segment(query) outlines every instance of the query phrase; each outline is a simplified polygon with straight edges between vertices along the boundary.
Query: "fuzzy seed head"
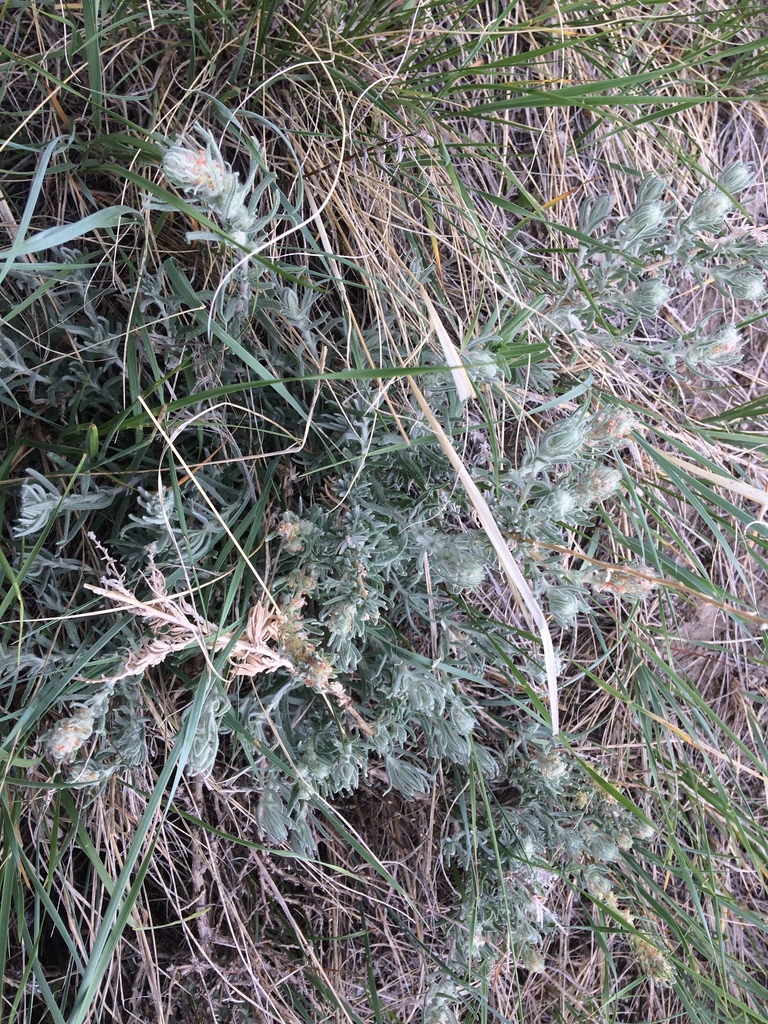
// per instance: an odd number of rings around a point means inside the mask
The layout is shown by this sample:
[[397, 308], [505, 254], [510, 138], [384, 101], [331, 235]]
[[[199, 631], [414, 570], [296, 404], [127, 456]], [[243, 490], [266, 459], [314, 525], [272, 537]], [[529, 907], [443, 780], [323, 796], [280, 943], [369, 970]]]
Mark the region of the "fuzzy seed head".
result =
[[326, 623], [330, 631], [338, 637], [352, 637], [358, 635], [357, 607], [355, 602], [341, 602], [336, 604], [327, 618]]
[[77, 762], [69, 768], [68, 779], [69, 783], [82, 785], [89, 784], [93, 784], [101, 782], [108, 776], [109, 771], [100, 770], [88, 767], [84, 762]]
[[692, 347], [687, 356], [687, 362], [694, 367], [702, 365], [708, 368], [715, 368], [731, 366], [739, 361], [744, 343], [743, 337], [733, 324], [728, 324]]
[[597, 593], [609, 593], [630, 599], [642, 599], [647, 597], [658, 587], [658, 581], [646, 565], [638, 568], [630, 567], [604, 570], [596, 568], [588, 578], [588, 582]]
[[627, 851], [631, 849], [633, 845], [633, 840], [629, 832], [622, 830], [616, 838], [616, 843], [620, 851]]
[[296, 514], [289, 512], [285, 512], [276, 532], [283, 544], [286, 552], [292, 554], [298, 553], [303, 550], [306, 538], [312, 529], [312, 524], [302, 521]]
[[544, 958], [540, 950], [534, 947], [528, 946], [523, 951], [521, 955], [521, 962], [523, 967], [532, 973], [539, 974], [543, 973], [545, 969], [545, 963]]
[[467, 560], [467, 562], [456, 566], [456, 572], [454, 578], [450, 581], [455, 589], [460, 590], [474, 591], [483, 583], [486, 577], [486, 569], [482, 562], [474, 560]]
[[761, 276], [755, 274], [743, 273], [739, 275], [738, 279], [732, 282], [731, 288], [735, 297], [754, 302], [761, 300], [765, 296], [766, 290], [764, 281]]
[[630, 939], [630, 944], [637, 959], [638, 964], [648, 976], [652, 980], [661, 987], [667, 987], [673, 984], [675, 977], [675, 970], [667, 957], [662, 951], [640, 936], [632, 935]]
[[205, 148], [188, 147], [178, 141], [168, 149], [163, 159], [163, 170], [170, 181], [177, 186], [202, 198], [211, 199], [223, 192], [231, 183], [232, 175], [220, 156], [212, 152], [210, 145]]
[[558, 487], [553, 490], [537, 504], [536, 509], [537, 513], [544, 517], [556, 522], [567, 522], [571, 521], [573, 514], [579, 509], [581, 504], [579, 496], [573, 489], [566, 487]]
[[617, 468], [602, 465], [598, 465], [591, 468], [581, 479], [575, 489], [586, 505], [606, 500], [618, 490], [622, 481], [622, 474]]
[[629, 305], [639, 314], [643, 316], [652, 316], [656, 314], [659, 308], [667, 302], [673, 293], [673, 289], [659, 279], [650, 279], [641, 283], [628, 298]]
[[738, 268], [717, 267], [712, 269], [712, 275], [716, 286], [723, 293], [731, 292], [735, 298], [744, 299], [750, 301], [758, 301], [764, 297], [766, 291], [763, 276], [751, 272], [742, 267]]
[[690, 215], [685, 224], [685, 228], [690, 232], [713, 231], [720, 228], [727, 213], [731, 210], [733, 205], [730, 199], [721, 190], [710, 190], [699, 195], [693, 205]]
[[607, 903], [608, 897], [612, 894], [613, 884], [609, 877], [603, 873], [602, 869], [595, 866], [591, 866], [586, 869], [585, 877], [589, 891], [600, 902]]
[[724, 191], [733, 195], [751, 186], [754, 181], [754, 172], [750, 165], [740, 162], [736, 162], [724, 170], [718, 178], [718, 183]]
[[562, 757], [554, 753], [548, 754], [541, 752], [537, 757], [537, 765], [542, 776], [549, 782], [555, 782], [559, 781], [567, 774], [568, 770], [567, 764]]
[[627, 437], [638, 427], [638, 422], [632, 412], [620, 406], [609, 406], [589, 420], [588, 431], [589, 440], [596, 442], [613, 444]]
[[78, 708], [71, 717], [59, 721], [47, 735], [45, 747], [46, 753], [57, 766], [70, 761], [74, 755], [92, 734], [95, 718], [93, 711], [88, 708]]
[[584, 441], [586, 433], [584, 421], [579, 417], [573, 417], [556, 423], [549, 428], [540, 439], [536, 455], [540, 459], [553, 464], [565, 462], [578, 452]]

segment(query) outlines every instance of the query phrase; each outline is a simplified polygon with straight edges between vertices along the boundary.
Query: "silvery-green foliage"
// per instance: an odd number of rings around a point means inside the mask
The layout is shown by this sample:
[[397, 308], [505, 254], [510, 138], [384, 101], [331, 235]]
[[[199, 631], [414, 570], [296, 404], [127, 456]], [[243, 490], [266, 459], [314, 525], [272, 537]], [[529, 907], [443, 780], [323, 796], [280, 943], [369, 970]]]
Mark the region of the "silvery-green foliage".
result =
[[287, 810], [287, 800], [289, 793], [289, 787], [283, 779], [274, 769], [267, 773], [259, 803], [258, 820], [262, 833], [269, 842], [279, 846], [286, 843], [292, 823]]
[[41, 386], [44, 391], [49, 383], [49, 376], [35, 369], [34, 364], [30, 365], [30, 354], [25, 350], [29, 347], [22, 337], [11, 329], [0, 330], [0, 386], [9, 396], [20, 387], [26, 391], [32, 403], [45, 403], [45, 398], [40, 395]]
[[407, 800], [411, 800], [418, 793], [426, 793], [430, 791], [434, 778], [423, 768], [416, 764], [411, 763], [402, 756], [391, 755], [384, 758], [385, 768], [390, 787], [400, 792]]
[[298, 363], [300, 372], [303, 372], [305, 353], [317, 358], [317, 340], [331, 331], [335, 325], [333, 318], [320, 308], [321, 290], [310, 287], [282, 286], [276, 285], [275, 290], [276, 302], [275, 307], [278, 312], [297, 332], [301, 340], [294, 353]]
[[422, 1017], [423, 1024], [459, 1024], [459, 1018], [454, 1008], [460, 1001], [460, 990], [454, 979], [448, 974], [440, 972], [431, 985], [425, 997], [424, 1006]]
[[675, 215], [675, 205], [665, 200], [670, 185], [656, 176], [645, 177], [638, 187], [635, 209], [611, 229], [604, 230], [610, 207], [607, 196], [586, 199], [580, 214], [580, 231], [584, 237], [558, 292], [542, 320], [543, 332], [567, 334], [575, 344], [595, 344], [607, 350], [621, 347], [639, 361], [674, 374], [684, 367], [707, 375], [714, 368], [736, 364], [741, 347], [731, 347], [728, 361], [711, 362], [699, 341], [699, 327], [692, 336], [679, 336], [660, 315], [666, 303], [696, 283], [703, 287], [713, 284], [721, 293], [749, 303], [762, 302], [766, 293], [764, 274], [768, 266], [765, 248], [749, 237], [749, 231], [728, 233], [727, 218], [734, 209], [734, 197], [752, 185], [753, 173], [747, 165], [736, 163], [722, 173], [714, 187], [703, 190], [693, 202], [687, 214]]
[[[110, 506], [120, 492], [119, 488], [95, 487], [88, 476], [80, 477], [78, 492], [62, 493], [47, 477], [30, 467], [27, 471], [29, 479], [21, 487], [21, 508], [15, 529], [15, 537], [27, 537], [40, 533], [61, 515], [64, 519], [64, 537], [57, 542], [61, 548], [82, 528], [89, 513], [97, 509], [104, 509]], [[73, 519], [73, 513], [82, 513]]]
[[583, 202], [579, 211], [579, 229], [583, 234], [592, 235], [604, 222], [609, 217], [614, 205], [614, 197], [607, 193], [603, 193], [594, 197], [590, 197]]
[[424, 667], [397, 659], [391, 665], [392, 678], [391, 693], [392, 700], [397, 704], [405, 703], [411, 713], [421, 713], [431, 716], [442, 716], [451, 692], [443, 678]]
[[108, 738], [117, 755], [117, 763], [134, 770], [144, 765], [147, 759], [146, 738], [146, 720], [142, 712], [142, 698], [139, 679], [129, 677], [118, 683], [115, 689], [115, 696], [110, 707], [110, 718], [108, 724]]
[[[126, 563], [132, 567], [144, 561], [146, 551], [151, 545], [156, 561], [161, 565], [182, 563], [190, 568], [199, 564], [204, 555], [213, 548], [222, 535], [221, 517], [226, 521], [237, 514], [237, 510], [243, 506], [243, 494], [235, 490], [236, 480], [226, 481], [212, 468], [206, 467], [207, 472], [202, 472], [198, 478], [209, 495], [217, 499], [220, 517], [215, 514], [193, 483], [187, 483], [181, 491], [181, 502], [172, 488], [164, 488], [161, 492], [148, 490], [140, 485], [135, 489], [132, 506], [136, 510], [126, 513], [127, 521], [113, 547]], [[180, 518], [180, 508], [183, 508], [183, 525]]]
[[763, 276], [743, 268], [734, 268], [721, 266], [711, 268], [712, 277], [717, 288], [724, 294], [732, 294], [735, 298], [753, 301], [758, 301], [764, 297], [766, 289]]
[[426, 744], [432, 756], [438, 759], [465, 766], [470, 763], [473, 749], [473, 735], [477, 720], [461, 701], [456, 699], [451, 701], [448, 716], [420, 715], [419, 719], [424, 732]]
[[485, 346], [498, 342], [494, 337], [476, 339], [476, 347], [468, 347], [461, 352], [462, 363], [476, 384], [488, 384], [504, 380], [507, 375], [503, 360], [503, 354]]
[[[24, 388], [28, 405], [52, 402], [56, 417], [74, 430], [93, 419], [113, 477], [85, 476], [68, 492], [37, 470], [19, 488], [18, 557], [58, 515], [60, 558], [50, 542], [26, 573], [23, 593], [62, 617], [73, 601], [92, 552], [82, 550], [84, 524], [100, 524], [99, 539], [115, 554], [133, 591], [144, 597], [149, 550], [154, 570], [193, 588], [208, 617], [246, 615], [258, 589], [252, 581], [230, 590], [230, 580], [244, 569], [230, 537], [243, 543], [285, 618], [279, 649], [291, 665], [253, 679], [195, 677], [178, 713], [202, 708], [190, 743], [189, 772], [205, 775], [231, 756], [259, 794], [258, 825], [266, 842], [313, 853], [316, 805], [376, 783], [410, 799], [430, 791], [437, 776], [448, 782], [445, 859], [478, 880], [467, 894], [453, 936], [455, 964], [491, 964], [500, 951], [514, 948], [528, 970], [539, 970], [538, 945], [559, 922], [550, 900], [554, 880], [617, 861], [634, 839], [629, 819], [549, 737], [519, 725], [536, 714], [524, 691], [541, 695], [547, 677], [526, 636], [480, 612], [499, 566], [427, 421], [403, 388], [394, 418], [378, 380], [295, 381], [319, 351], [350, 352], [352, 366], [400, 366], [410, 350], [394, 342], [403, 326], [393, 312], [356, 334], [340, 317], [338, 298], [302, 265], [271, 267], [242, 262], [222, 319], [241, 318], [232, 332], [281, 385], [251, 389], [252, 367], [190, 317], [171, 287], [171, 264], [138, 281], [138, 312], [153, 321], [148, 351], [125, 363], [125, 324], [101, 302], [82, 257], [61, 252], [45, 321], [45, 339], [57, 353], [56, 377], [44, 371], [44, 358], [13, 329], [0, 338], [14, 394]], [[664, 182], [654, 176], [640, 183], [635, 211], [610, 228], [611, 197], [588, 199], [580, 213], [581, 241], [570, 274], [545, 301], [533, 295], [531, 319], [548, 335], [625, 349], [658, 366], [713, 374], [738, 359], [743, 337], [739, 328], [716, 319], [679, 338], [664, 320], [655, 336], [648, 324], [689, 278], [746, 301], [758, 299], [766, 257], [749, 238], [725, 236], [722, 223], [750, 175], [737, 165], [706, 195], [679, 217]], [[588, 396], [544, 427], [525, 421], [526, 448], [490, 453], [485, 424], [461, 401], [440, 357], [424, 350], [421, 383], [435, 413], [463, 453], [535, 595], [560, 630], [572, 629], [598, 602], [609, 581], [590, 567], [565, 568], [560, 549], [573, 549], [571, 534], [596, 523], [600, 504], [620, 492], [625, 474], [619, 453], [642, 426], [627, 407]], [[79, 786], [146, 764], [145, 678], [121, 679], [108, 694], [92, 684], [56, 704], [52, 754]], [[223, 233], [197, 232], [197, 239], [229, 239], [236, 263], [258, 246], [275, 217], [279, 192], [257, 151], [245, 182], [227, 163], [213, 135], [201, 133], [202, 147], [178, 143], [166, 153], [165, 171], [201, 213], [218, 219]], [[194, 475], [165, 472], [158, 489], [156, 436], [144, 425], [126, 430], [112, 422], [132, 373], [141, 393], [168, 393], [171, 406], [163, 425]], [[467, 370], [485, 395], [509, 382], [513, 334], [499, 318], [465, 348]], [[243, 408], [228, 422], [224, 404], [181, 431], [195, 404], [174, 409], [172, 400], [235, 382], [248, 384], [248, 413], [258, 425], [239, 469]], [[71, 617], [18, 659], [28, 679], [78, 650], [78, 621]], [[135, 643], [136, 620], [100, 655], [99, 678]], [[536, 361], [526, 369], [526, 385], [557, 391], [552, 367]], [[473, 774], [492, 798], [475, 813], [462, 804]], [[641, 599], [644, 569], [638, 579], [616, 572], [612, 592]], [[435, 1020], [451, 1020], [451, 992], [442, 986], [428, 1004]], [[9, 652], [1, 667], [17, 702], [22, 687]], [[502, 668], [521, 681], [520, 697], [496, 682]], [[494, 715], [512, 741], [506, 751], [494, 727]], [[168, 663], [191, 671], [189, 650]], [[419, 262], [415, 277], [429, 284], [431, 270]], [[266, 464], [290, 482], [281, 492]], [[286, 458], [286, 436], [303, 442]], [[214, 291], [199, 290], [199, 301], [212, 304]]]
[[[235, 691], [227, 694], [232, 711], [212, 692], [207, 695], [192, 743], [190, 771], [209, 772], [218, 756], [219, 738], [229, 731], [261, 768], [260, 820], [265, 838], [311, 850], [312, 800], [354, 792], [375, 771], [407, 799], [428, 790], [440, 764], [465, 771], [472, 765], [490, 780], [499, 772], [499, 760], [487, 744], [481, 716], [451, 674], [411, 647], [435, 621], [442, 657], [480, 680], [497, 651], [461, 630], [465, 604], [494, 570], [495, 560], [483, 533], [468, 527], [468, 504], [418, 410], [396, 428], [383, 410], [379, 388], [359, 380], [338, 400], [318, 403], [313, 420], [332, 453], [333, 470], [323, 470], [323, 457], [301, 453], [307, 467], [324, 474], [326, 500], [298, 500], [273, 523], [268, 538], [276, 558], [272, 589], [283, 609], [295, 608], [308, 663], [293, 676], [281, 671], [260, 681], [258, 699]], [[590, 416], [585, 408], [536, 436], [518, 468], [492, 482], [502, 523], [533, 541], [547, 537], [560, 543], [564, 525], [589, 521], [593, 505], [609, 496], [619, 484], [618, 471], [604, 461], [634, 424], [619, 408]], [[203, 464], [194, 478], [215, 503], [215, 515], [191, 480], [156, 491], [142, 475], [112, 496], [123, 510], [110, 545], [133, 580], [144, 569], [149, 548], [156, 566], [169, 572], [205, 569], [224, 534], [221, 523], [236, 524], [249, 507], [243, 476], [231, 460], [204, 464], [216, 445], [206, 437], [204, 446], [190, 449], [189, 462]], [[103, 722], [102, 769], [138, 768], [146, 754], [141, 691], [127, 685], [115, 695]], [[318, 330], [336, 331], [318, 289], [278, 282], [263, 301], [265, 313], [290, 324], [309, 343]], [[316, 664], [327, 665], [370, 727], [370, 735], [351, 729], [324, 694], [310, 689]], [[439, 414], [459, 426], [463, 414], [448, 373], [429, 375], [426, 384]], [[574, 581], [561, 578], [557, 564], [532, 565], [530, 574], [538, 594], [584, 595]], [[160, 271], [147, 281], [144, 308], [150, 315], [169, 316], [179, 308]], [[304, 421], [267, 389], [256, 394], [263, 415], [301, 436]], [[490, 386], [504, 381], [504, 358], [477, 345], [469, 354], [476, 378]], [[280, 758], [287, 749], [300, 780], [299, 797], [290, 773], [263, 766], [264, 750]], [[219, 380], [243, 379], [242, 368], [227, 351], [218, 353]], [[75, 560], [50, 570], [49, 591], [74, 571]], [[96, 390], [85, 393], [100, 401], [99, 379], [115, 368], [106, 357], [95, 372]], [[366, 345], [386, 360], [382, 332], [368, 332]], [[282, 353], [288, 377], [300, 371], [302, 355]], [[177, 356], [170, 338], [156, 353], [174, 367]], [[574, 612], [551, 602], [563, 625], [573, 624]], [[97, 324], [86, 316], [85, 330], [96, 331]], [[184, 446], [188, 435], [181, 433], [175, 444]], [[91, 517], [102, 509], [84, 509]]]
[[[193, 737], [186, 765], [190, 776], [210, 774], [218, 752], [222, 718], [231, 707], [229, 700], [216, 683], [212, 682], [205, 695]], [[194, 710], [190, 706], [183, 714], [182, 721], [186, 721]]]
[[454, 832], [443, 841], [443, 854], [450, 863], [460, 862], [465, 868], [475, 865], [475, 887], [466, 894], [458, 922], [451, 928], [452, 960], [457, 971], [468, 966], [489, 972], [504, 952], [513, 950], [521, 966], [533, 971], [541, 969], [540, 956], [533, 955], [546, 936], [559, 927], [558, 910], [552, 898], [562, 877], [575, 877], [577, 887], [586, 888], [597, 873], [621, 857], [641, 834], [635, 817], [612, 798], [609, 791], [596, 786], [592, 778], [542, 730], [524, 727], [519, 730], [504, 758], [505, 770], [491, 786], [492, 799], [485, 805], [492, 815], [476, 821], [471, 845], [462, 842], [457, 819]]
[[248, 741], [253, 746], [257, 746], [265, 742], [268, 725], [267, 714], [261, 701], [254, 695], [239, 696], [236, 692], [229, 695], [232, 706], [232, 714], [237, 724], [233, 726], [229, 724], [225, 718], [220, 722], [219, 729], [220, 735], [229, 735], [235, 732], [241, 742]]
[[574, 586], [563, 585], [559, 586], [549, 586], [546, 590], [547, 606], [555, 621], [562, 629], [569, 629], [573, 627], [579, 614], [588, 610], [588, 605], [584, 599], [583, 592]]
[[[17, 399], [26, 391], [25, 398], [39, 407], [45, 403], [65, 418], [74, 407], [91, 406], [91, 412], [112, 410], [121, 396], [125, 331], [124, 325], [105, 300], [105, 291], [95, 282], [95, 272], [87, 255], [71, 249], [60, 247], [52, 251], [55, 261], [36, 267], [35, 283], [46, 282], [39, 301], [14, 320], [8, 331], [0, 339], [0, 366], [5, 365], [17, 380], [14, 389]], [[22, 264], [14, 264], [8, 274], [23, 290], [30, 270]]]
[[[344, 503], [331, 512], [316, 503], [303, 515], [286, 511], [269, 537], [279, 545], [281, 574], [273, 589], [286, 609], [300, 604], [304, 642], [329, 661], [345, 690], [355, 694], [371, 727], [371, 735], [346, 738], [328, 714], [326, 705], [295, 685], [287, 688], [278, 677], [260, 696], [274, 723], [290, 720], [296, 760], [304, 784], [324, 796], [354, 790], [366, 776], [370, 762], [381, 763], [391, 786], [409, 798], [428, 789], [436, 765], [442, 761], [466, 766], [477, 756], [490, 776], [495, 770], [493, 758], [482, 746], [475, 713], [447, 675], [398, 647], [395, 629], [416, 630], [434, 614], [448, 616], [445, 629], [455, 613], [455, 595], [475, 589], [484, 582], [489, 556], [484, 536], [472, 531], [449, 532], [453, 520], [459, 527], [461, 510], [449, 488], [449, 467], [424, 446], [422, 459], [410, 451], [378, 458], [371, 453], [348, 484], [342, 479], [337, 485]], [[332, 425], [353, 454], [370, 427], [360, 405], [338, 420], [324, 420], [325, 430]], [[423, 491], [420, 501], [410, 491], [416, 471]], [[475, 652], [477, 672], [482, 672], [483, 656]], [[302, 716], [290, 711], [304, 702], [307, 706]], [[286, 812], [287, 823], [293, 821], [294, 809]]]
[[642, 426], [630, 409], [608, 402], [600, 411], [589, 414], [587, 405], [556, 421], [529, 442], [517, 468], [495, 473], [498, 485], [490, 503], [497, 520], [515, 540], [518, 552], [525, 562], [526, 573], [533, 592], [549, 610], [555, 623], [563, 629], [574, 628], [579, 615], [588, 611], [594, 603], [585, 572], [564, 571], [562, 555], [556, 549], [569, 547], [568, 532], [595, 521], [599, 504], [609, 499], [620, 490], [623, 478], [615, 455]]
[[10, 723], [14, 716], [10, 711], [13, 706], [25, 707], [36, 690], [62, 671], [62, 667], [68, 664], [71, 656], [65, 645], [47, 646], [45, 637], [33, 634], [12, 645], [6, 645], [0, 641], [0, 687], [5, 705], [9, 712], [5, 723]]
[[[77, 587], [87, 569], [82, 562], [75, 559], [66, 558], [43, 547], [38, 551], [34, 561], [27, 571], [25, 581], [34, 593], [35, 599], [45, 609], [58, 614], [65, 614]], [[20, 553], [14, 561], [14, 567], [17, 571], [25, 559], [23, 553]]]
[[136, 495], [136, 503], [141, 510], [140, 514], [129, 512], [127, 517], [130, 523], [122, 531], [123, 536], [136, 528], [143, 529], [159, 527], [159, 534], [172, 522], [177, 521], [177, 515], [174, 503], [174, 496], [172, 488], [166, 488], [161, 491], [149, 491], [139, 485]]

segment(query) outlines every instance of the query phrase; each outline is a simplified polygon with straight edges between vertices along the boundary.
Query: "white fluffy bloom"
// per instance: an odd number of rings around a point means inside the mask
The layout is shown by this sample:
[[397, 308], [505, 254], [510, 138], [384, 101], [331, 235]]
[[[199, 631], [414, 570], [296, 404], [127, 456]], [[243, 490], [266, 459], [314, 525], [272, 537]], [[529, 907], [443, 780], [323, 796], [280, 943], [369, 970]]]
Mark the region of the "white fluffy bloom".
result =
[[224, 192], [230, 190], [235, 183], [235, 176], [212, 141], [208, 142], [205, 148], [190, 146], [178, 141], [167, 150], [163, 160], [163, 170], [171, 182], [181, 188], [205, 199], [212, 199]]

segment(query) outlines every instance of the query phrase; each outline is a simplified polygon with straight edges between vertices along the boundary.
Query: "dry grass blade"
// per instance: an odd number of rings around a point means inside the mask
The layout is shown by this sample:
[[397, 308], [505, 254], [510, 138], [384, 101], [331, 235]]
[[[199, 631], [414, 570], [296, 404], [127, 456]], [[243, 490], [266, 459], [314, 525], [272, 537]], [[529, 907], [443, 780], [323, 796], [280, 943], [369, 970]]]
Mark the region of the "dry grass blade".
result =
[[[714, 485], [760, 505], [764, 508], [768, 507], [768, 492], [743, 481], [711, 471], [693, 462], [689, 459], [684, 459], [669, 450], [662, 450], [651, 446], [652, 450], [669, 462], [691, 474]], [[659, 471], [663, 473], [663, 468], [659, 466]]]
[[432, 411], [415, 381], [409, 376], [409, 385], [425, 417], [463, 486], [483, 528], [497, 555], [513, 593], [532, 630], [541, 637], [548, 688], [552, 733], [556, 736], [559, 732], [559, 713], [557, 665], [550, 630], [543, 612], [513, 557], [502, 535], [487, 503]]
[[430, 321], [441, 346], [447, 366], [450, 368], [458, 396], [461, 401], [467, 401], [475, 396], [474, 386], [466, 370], [461, 364], [459, 355], [435, 307], [424, 286], [420, 284], [418, 289], [427, 308]]

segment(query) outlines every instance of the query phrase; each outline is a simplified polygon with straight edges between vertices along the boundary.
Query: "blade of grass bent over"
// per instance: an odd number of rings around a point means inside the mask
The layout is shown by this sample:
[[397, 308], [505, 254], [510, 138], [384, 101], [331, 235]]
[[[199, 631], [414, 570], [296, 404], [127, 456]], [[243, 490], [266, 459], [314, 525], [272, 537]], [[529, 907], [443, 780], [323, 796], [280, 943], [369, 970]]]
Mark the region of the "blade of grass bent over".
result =
[[413, 379], [409, 377], [409, 385], [432, 430], [460, 480], [500, 561], [517, 602], [521, 607], [532, 630], [539, 633], [542, 641], [548, 685], [552, 731], [555, 736], [559, 733], [559, 718], [557, 684], [557, 669], [552, 639], [545, 617], [530, 588], [504, 540], [488, 505], [443, 429], [431, 410], [423, 394]]
[[466, 370], [461, 363], [458, 353], [440, 318], [436, 309], [423, 285], [419, 284], [419, 289], [423, 300], [426, 305], [430, 321], [441, 346], [447, 365], [450, 369], [459, 399], [464, 402], [475, 396], [474, 387]]

